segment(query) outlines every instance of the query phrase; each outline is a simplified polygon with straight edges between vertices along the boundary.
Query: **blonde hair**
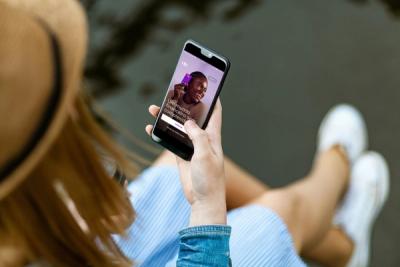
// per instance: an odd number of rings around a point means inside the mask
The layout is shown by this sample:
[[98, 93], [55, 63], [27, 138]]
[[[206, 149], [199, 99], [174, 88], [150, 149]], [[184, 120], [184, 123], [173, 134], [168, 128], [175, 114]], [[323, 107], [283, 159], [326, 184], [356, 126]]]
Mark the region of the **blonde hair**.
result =
[[54, 266], [102, 266], [106, 267], [119, 266], [131, 266], [132, 262], [121, 252], [113, 240], [112, 234], [124, 234], [124, 230], [132, 223], [135, 217], [134, 211], [124, 189], [113, 179], [103, 166], [100, 153], [104, 153], [113, 158], [120, 168], [133, 178], [141, 169], [102, 129], [96, 122], [85, 103], [83, 96], [79, 96], [76, 104], [75, 115], [69, 117], [61, 133], [41, 162], [24, 182], [8, 196], [0, 202], [0, 227], [1, 243], [0, 256], [12, 248], [14, 252], [8, 253], [9, 257], [0, 257], [0, 265], [9, 264], [13, 266], [25, 263], [22, 257], [28, 262], [44, 262]]

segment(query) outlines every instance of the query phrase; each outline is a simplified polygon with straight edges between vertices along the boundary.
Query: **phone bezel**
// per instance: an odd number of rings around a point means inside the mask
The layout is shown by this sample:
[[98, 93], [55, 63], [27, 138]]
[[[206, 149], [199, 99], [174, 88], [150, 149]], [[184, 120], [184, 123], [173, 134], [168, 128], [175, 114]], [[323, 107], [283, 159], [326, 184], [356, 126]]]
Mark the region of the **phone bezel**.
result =
[[[204, 123], [200, 128], [205, 129], [207, 126], [216, 102], [224, 83], [225, 79], [230, 67], [230, 61], [226, 57], [222, 56], [214, 51], [192, 40], [187, 40], [184, 45], [181, 54], [185, 51], [208, 63], [213, 66], [224, 72], [220, 83], [212, 102]], [[185, 160], [190, 160], [193, 154], [193, 147], [188, 146], [177, 139], [167, 134], [163, 131], [157, 128], [156, 126], [161, 116], [161, 111], [153, 126], [152, 135], [151, 133], [152, 140], [156, 142], [174, 153]], [[163, 109], [167, 95], [167, 93], [164, 98], [161, 110]], [[179, 58], [178, 63], [179, 65]]]

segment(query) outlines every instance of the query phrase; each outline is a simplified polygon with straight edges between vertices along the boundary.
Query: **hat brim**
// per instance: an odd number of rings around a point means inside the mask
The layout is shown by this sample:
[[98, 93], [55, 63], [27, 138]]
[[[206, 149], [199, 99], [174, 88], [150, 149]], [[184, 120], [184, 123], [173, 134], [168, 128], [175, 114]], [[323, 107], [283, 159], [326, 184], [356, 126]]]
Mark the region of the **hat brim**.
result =
[[[41, 137], [35, 144], [31, 151], [17, 167], [11, 171], [9, 175], [0, 183], [0, 200], [7, 196], [21, 184], [41, 161], [59, 135], [64, 126], [74, 104], [78, 93], [80, 89], [83, 70], [83, 62], [86, 51], [86, 21], [83, 19], [84, 24], [81, 25], [82, 29], [79, 34], [71, 35], [72, 39], [68, 39], [68, 30], [65, 31], [65, 35], [60, 36], [62, 30], [69, 29], [59, 20], [69, 20], [71, 14], [67, 17], [50, 18], [45, 16], [46, 4], [49, 6], [54, 6], [55, 2], [64, 2], [72, 12], [79, 12], [78, 16], [82, 16], [82, 10], [80, 5], [75, 1], [60, 1], [56, 0], [50, 1], [27, 1], [25, 2], [35, 3], [43, 7], [37, 6], [31, 10], [36, 14], [26, 13], [27, 5], [22, 4], [23, 1], [17, 1], [20, 5], [21, 12], [25, 12], [27, 16], [31, 16], [34, 21], [39, 14], [38, 23], [43, 23], [48, 26], [48, 29], [43, 29], [50, 31], [58, 41], [60, 51], [61, 69], [63, 80], [61, 85], [59, 98], [51, 116], [51, 119]], [[75, 25], [72, 23], [69, 31], [72, 31]], [[67, 15], [64, 10], [62, 15]], [[14, 4], [11, 6], [19, 8]]]

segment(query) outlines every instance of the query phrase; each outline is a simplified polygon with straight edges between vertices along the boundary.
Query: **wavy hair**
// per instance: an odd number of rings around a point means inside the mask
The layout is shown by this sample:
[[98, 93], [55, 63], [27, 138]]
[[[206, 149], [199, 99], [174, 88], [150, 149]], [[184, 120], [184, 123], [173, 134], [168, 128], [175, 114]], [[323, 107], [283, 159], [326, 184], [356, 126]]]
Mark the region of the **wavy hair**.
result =
[[130, 177], [134, 177], [139, 171], [139, 165], [99, 126], [89, 110], [82, 94], [77, 100], [74, 112], [68, 119], [61, 133], [41, 162], [21, 185], [0, 202], [0, 266], [22, 266], [27, 263], [40, 262], [54, 266], [87, 266], [120, 267], [131, 266], [132, 262], [121, 252], [112, 238], [112, 234], [124, 235], [124, 230], [134, 221], [135, 213], [124, 188], [115, 181], [105, 168], [102, 159], [104, 155], [113, 159], [117, 164], [119, 169], [125, 171]]

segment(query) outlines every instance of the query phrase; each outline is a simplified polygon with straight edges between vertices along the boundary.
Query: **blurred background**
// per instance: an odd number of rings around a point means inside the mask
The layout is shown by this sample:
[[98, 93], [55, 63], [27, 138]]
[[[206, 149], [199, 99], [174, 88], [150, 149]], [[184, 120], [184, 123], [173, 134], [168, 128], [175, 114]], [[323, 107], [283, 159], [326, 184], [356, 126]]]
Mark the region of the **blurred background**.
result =
[[[390, 164], [391, 176], [391, 190], [388, 202], [379, 218], [373, 233], [372, 256], [371, 266], [400, 266], [400, 256], [396, 242], [400, 235], [400, 228], [397, 221], [400, 217], [400, 119], [400, 1], [303, 0], [281, 0], [277, 1], [243, 0], [219, 1], [213, 0], [191, 1], [167, 0], [121, 0], [117, 1], [95, 0], [84, 0], [84, 4], [88, 12], [91, 40], [86, 70], [86, 85], [103, 107], [120, 124], [146, 143], [153, 144], [144, 131], [144, 125], [153, 121], [146, 109], [151, 104], [161, 104], [184, 42], [189, 37], [231, 58], [232, 66], [221, 96], [224, 110], [223, 143], [225, 153], [242, 166], [273, 187], [284, 185], [305, 175], [311, 166], [316, 146], [316, 137], [319, 125], [325, 113], [335, 104], [345, 102], [355, 105], [365, 115], [370, 137], [370, 148], [382, 152]], [[142, 151], [143, 155], [152, 159], [156, 155]], [[141, 148], [130, 146], [136, 150]]]

